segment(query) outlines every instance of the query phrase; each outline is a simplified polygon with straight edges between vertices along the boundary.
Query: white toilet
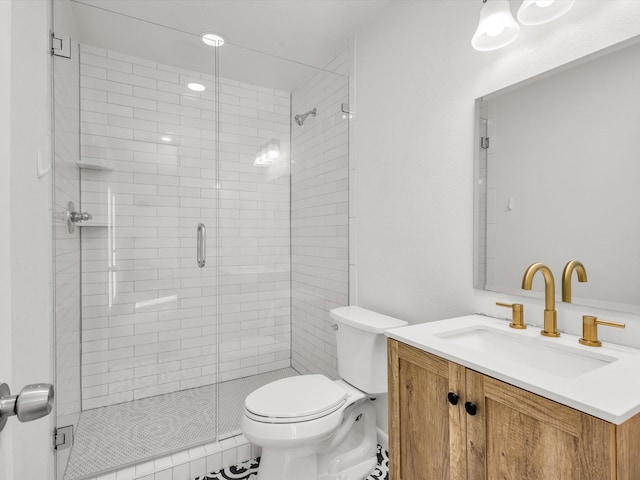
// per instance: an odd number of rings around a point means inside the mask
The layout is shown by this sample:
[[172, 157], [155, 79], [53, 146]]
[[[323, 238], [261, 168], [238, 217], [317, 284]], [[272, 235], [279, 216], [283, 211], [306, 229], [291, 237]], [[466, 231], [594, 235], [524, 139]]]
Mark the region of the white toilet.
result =
[[263, 448], [257, 480], [361, 480], [373, 470], [377, 462], [377, 439], [375, 410], [372, 402], [376, 394], [387, 392], [387, 363], [385, 330], [406, 325], [406, 322], [354, 306], [331, 309], [330, 316], [337, 324], [338, 370], [342, 380], [333, 381], [323, 375], [305, 375], [278, 380], [256, 390], [246, 397], [242, 425], [243, 434], [254, 444]]

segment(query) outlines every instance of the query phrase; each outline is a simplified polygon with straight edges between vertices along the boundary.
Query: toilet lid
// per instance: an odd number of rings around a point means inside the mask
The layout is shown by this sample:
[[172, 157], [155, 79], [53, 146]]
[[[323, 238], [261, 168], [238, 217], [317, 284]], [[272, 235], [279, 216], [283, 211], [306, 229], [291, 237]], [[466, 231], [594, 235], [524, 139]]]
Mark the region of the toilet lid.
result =
[[246, 397], [245, 406], [248, 411], [261, 417], [289, 419], [304, 417], [317, 417], [324, 412], [333, 411], [344, 402], [348, 393], [334, 382], [323, 375], [302, 375], [278, 380], [259, 388]]

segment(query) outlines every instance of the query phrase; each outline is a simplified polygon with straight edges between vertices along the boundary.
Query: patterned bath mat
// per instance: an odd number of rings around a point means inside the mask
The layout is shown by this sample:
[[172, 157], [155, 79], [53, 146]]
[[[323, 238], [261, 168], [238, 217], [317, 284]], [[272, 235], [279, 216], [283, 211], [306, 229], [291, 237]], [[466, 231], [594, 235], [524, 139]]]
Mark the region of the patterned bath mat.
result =
[[[218, 472], [211, 473], [197, 478], [195, 480], [255, 480], [259, 465], [260, 457], [243, 463], [226, 468]], [[371, 474], [363, 480], [388, 480], [389, 476], [389, 462], [388, 453], [378, 445], [377, 458], [378, 456], [378, 465]]]

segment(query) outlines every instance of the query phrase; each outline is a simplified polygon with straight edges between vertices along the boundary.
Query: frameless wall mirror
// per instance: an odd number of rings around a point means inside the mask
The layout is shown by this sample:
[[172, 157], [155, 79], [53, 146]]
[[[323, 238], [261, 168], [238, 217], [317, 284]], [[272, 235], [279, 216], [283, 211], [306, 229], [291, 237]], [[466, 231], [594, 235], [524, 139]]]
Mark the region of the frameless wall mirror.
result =
[[476, 101], [478, 144], [475, 169], [475, 260], [474, 287], [481, 289], [512, 294], [542, 296], [543, 281], [535, 280], [533, 293], [521, 290], [522, 275], [528, 265], [534, 262], [543, 262], [550, 266], [556, 278], [556, 295], [560, 294], [562, 269], [569, 260], [577, 259], [585, 265], [589, 282], [579, 283], [573, 277], [573, 303], [640, 313], [640, 37], [628, 41], [515, 85], [480, 98]]

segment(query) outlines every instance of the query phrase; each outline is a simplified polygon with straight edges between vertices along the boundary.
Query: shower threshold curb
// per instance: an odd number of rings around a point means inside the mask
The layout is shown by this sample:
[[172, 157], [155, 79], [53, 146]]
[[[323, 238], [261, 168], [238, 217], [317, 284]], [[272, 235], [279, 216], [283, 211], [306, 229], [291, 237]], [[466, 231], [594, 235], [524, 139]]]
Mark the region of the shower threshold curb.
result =
[[247, 461], [260, 455], [260, 449], [252, 445], [244, 436], [240, 434], [229, 438], [195, 447], [138, 464], [132, 465], [102, 474], [81, 478], [77, 480], [190, 480], [213, 471], [217, 471], [229, 466]]

